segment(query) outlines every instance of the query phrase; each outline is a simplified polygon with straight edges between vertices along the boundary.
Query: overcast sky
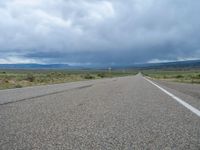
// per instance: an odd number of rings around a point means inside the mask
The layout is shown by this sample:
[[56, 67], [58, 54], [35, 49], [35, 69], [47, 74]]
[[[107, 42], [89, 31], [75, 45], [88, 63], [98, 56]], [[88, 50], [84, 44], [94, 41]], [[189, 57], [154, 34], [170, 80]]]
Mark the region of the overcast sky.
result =
[[82, 64], [128, 64], [180, 60], [196, 59], [200, 58], [200, 0], [0, 0], [0, 63], [59, 63]]

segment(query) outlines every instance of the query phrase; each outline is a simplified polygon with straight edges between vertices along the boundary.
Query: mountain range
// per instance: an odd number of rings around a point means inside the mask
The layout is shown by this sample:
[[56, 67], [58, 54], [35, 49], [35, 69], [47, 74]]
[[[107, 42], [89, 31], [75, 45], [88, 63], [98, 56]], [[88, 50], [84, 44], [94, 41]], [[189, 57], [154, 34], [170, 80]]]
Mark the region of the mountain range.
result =
[[0, 69], [59, 69], [57, 70], [62, 69], [108, 69], [106, 68], [111, 67], [114, 69], [167, 69], [188, 68], [199, 68], [200, 70], [200, 60], [192, 60], [190, 61], [179, 61], [175, 62], [159, 63], [146, 63], [142, 64], [126, 65], [114, 65], [108, 66], [110, 65], [103, 66], [99, 66], [97, 67], [92, 65], [88, 66], [73, 66], [66, 64], [0, 64]]

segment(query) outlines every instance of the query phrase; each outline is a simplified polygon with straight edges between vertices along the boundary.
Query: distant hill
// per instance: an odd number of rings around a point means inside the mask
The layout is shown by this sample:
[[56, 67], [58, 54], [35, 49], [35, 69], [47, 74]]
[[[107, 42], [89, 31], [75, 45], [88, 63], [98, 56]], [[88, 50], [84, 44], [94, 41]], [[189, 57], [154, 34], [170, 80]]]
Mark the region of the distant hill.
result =
[[66, 69], [71, 68], [68, 64], [0, 64], [0, 69]]
[[179, 61], [175, 62], [159, 63], [152, 63], [142, 64], [134, 66], [132, 67], [134, 68], [149, 69], [186, 69], [199, 68], [200, 70], [200, 60], [193, 60], [189, 61]]
[[116, 69], [194, 69], [200, 69], [200, 60], [194, 60], [192, 61], [182, 61], [163, 63], [147, 63], [143, 64], [127, 65], [119, 66], [121, 65], [111, 66], [92, 66], [94, 65], [86, 66], [71, 66], [67, 64], [0, 64], [0, 69], [74, 69], [78, 70], [97, 69], [106, 69], [106, 70], [110, 67], [115, 70]]

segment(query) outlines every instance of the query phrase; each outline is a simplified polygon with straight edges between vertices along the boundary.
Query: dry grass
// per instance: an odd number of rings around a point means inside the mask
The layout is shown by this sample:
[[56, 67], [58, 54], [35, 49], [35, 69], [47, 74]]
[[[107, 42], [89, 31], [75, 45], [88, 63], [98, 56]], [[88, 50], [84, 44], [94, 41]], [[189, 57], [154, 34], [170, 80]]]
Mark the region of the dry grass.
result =
[[129, 72], [125, 73], [121, 71], [114, 71], [110, 73], [111, 72], [103, 71], [67, 71], [49, 70], [0, 70], [0, 89], [18, 88], [30, 86], [39, 85], [54, 84], [59, 83], [63, 83], [75, 81], [87, 80], [104, 78], [113, 77], [124, 76], [129, 75], [136, 74], [136, 72]]
[[144, 74], [153, 78], [165, 80], [168, 80], [178, 82], [191, 83], [195, 83], [200, 84], [200, 70], [197, 69], [197, 70], [168, 70], [169, 71], [161, 70], [151, 70], [143, 71], [143, 75]]

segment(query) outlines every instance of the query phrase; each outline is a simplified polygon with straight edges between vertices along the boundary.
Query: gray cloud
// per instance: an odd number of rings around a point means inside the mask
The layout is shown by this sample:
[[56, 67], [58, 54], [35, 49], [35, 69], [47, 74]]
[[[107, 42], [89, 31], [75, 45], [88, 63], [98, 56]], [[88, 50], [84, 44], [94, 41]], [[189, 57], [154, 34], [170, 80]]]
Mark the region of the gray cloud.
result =
[[126, 2], [121, 0], [30, 0], [8, 0], [0, 2], [0, 63], [11, 62], [29, 62], [64, 63], [96, 63], [107, 64], [111, 63], [120, 64], [127, 64], [163, 60], [176, 60], [192, 58], [200, 58], [200, 26], [199, 13], [200, 1], [196, 0], [189, 1], [187, 0], [164, 0], [160, 1], [154, 0], [127, 0]]

